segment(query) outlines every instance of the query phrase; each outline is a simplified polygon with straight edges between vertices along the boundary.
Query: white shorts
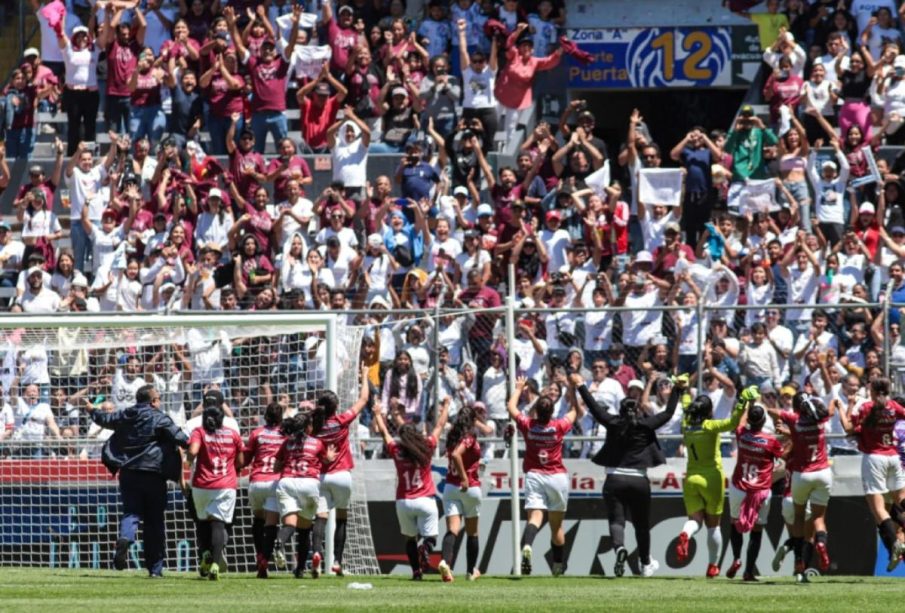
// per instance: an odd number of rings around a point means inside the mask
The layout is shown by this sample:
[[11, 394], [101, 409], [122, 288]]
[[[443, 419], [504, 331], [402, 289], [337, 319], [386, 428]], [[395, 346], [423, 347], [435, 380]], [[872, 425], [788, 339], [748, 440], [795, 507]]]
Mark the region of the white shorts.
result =
[[352, 477], [350, 471], [340, 471], [322, 475], [321, 480], [320, 491], [321, 495], [319, 499], [317, 511], [318, 514], [326, 513], [333, 508], [344, 510], [348, 509], [352, 491]]
[[[747, 494], [746, 492], [737, 488], [730, 482], [728, 488], [728, 492], [730, 511], [730, 516], [733, 520], [739, 518], [741, 506]], [[765, 499], [758, 512], [756, 524], [762, 526], [767, 525], [770, 505], [770, 497]]]
[[438, 537], [438, 512], [435, 500], [429, 496], [410, 499], [396, 500], [396, 511], [401, 533], [408, 537]]
[[193, 487], [192, 494], [197, 515], [199, 520], [217, 519], [230, 524], [233, 518], [236, 500], [236, 490], [227, 488], [219, 489], [208, 489]]
[[528, 472], [525, 477], [525, 509], [537, 509], [558, 512], [566, 512], [569, 492], [569, 478], [567, 473], [543, 474], [545, 473]]
[[828, 506], [833, 480], [831, 467], [817, 471], [807, 472], [792, 472], [791, 492], [793, 503], [803, 505], [809, 501], [815, 505], [822, 506]]
[[481, 507], [482, 497], [481, 488], [477, 486], [469, 487], [467, 491], [463, 492], [459, 487], [446, 483], [444, 489], [443, 497], [444, 511], [445, 516], [463, 516], [466, 518], [474, 518], [479, 516]]
[[283, 478], [279, 480], [276, 492], [280, 516], [282, 518], [295, 513], [308, 520], [313, 520], [317, 510], [320, 480], [312, 478]]
[[862, 483], [865, 494], [884, 494], [890, 492], [895, 492], [905, 488], [905, 471], [902, 467], [898, 455], [864, 454], [862, 458], [861, 469]]
[[[783, 520], [787, 525], [793, 525], [795, 517], [794, 504], [791, 496], [787, 496], [782, 499], [781, 508]], [[811, 507], [811, 503], [807, 502], [805, 506], [805, 521], [810, 520], [812, 516]]]
[[276, 495], [276, 490], [279, 480], [275, 479], [270, 481], [250, 482], [248, 486], [248, 494], [249, 504], [253, 512], [262, 511], [275, 512], [279, 512], [279, 507]]

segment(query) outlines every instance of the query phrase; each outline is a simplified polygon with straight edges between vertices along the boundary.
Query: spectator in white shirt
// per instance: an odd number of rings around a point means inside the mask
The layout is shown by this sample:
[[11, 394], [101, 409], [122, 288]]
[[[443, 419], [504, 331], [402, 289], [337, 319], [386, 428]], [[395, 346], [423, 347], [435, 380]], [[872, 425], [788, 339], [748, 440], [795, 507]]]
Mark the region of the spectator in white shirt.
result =
[[27, 270], [27, 288], [24, 294], [18, 298], [11, 311], [31, 313], [53, 313], [58, 311], [60, 306], [60, 296], [45, 286], [43, 269], [38, 266], [33, 266]]

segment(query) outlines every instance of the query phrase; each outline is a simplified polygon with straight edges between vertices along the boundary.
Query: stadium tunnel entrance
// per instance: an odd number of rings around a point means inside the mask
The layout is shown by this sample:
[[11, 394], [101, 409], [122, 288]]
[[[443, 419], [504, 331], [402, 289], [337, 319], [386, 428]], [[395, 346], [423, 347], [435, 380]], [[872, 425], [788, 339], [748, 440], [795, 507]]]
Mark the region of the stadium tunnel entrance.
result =
[[628, 120], [633, 108], [638, 108], [662, 153], [664, 165], [674, 165], [668, 158], [669, 150], [684, 137], [693, 126], [700, 125], [709, 131], [718, 128], [728, 131], [746, 93], [745, 89], [673, 89], [669, 90], [649, 90], [611, 91], [571, 90], [571, 99], [583, 99], [587, 101], [589, 110], [594, 113], [596, 120], [596, 134], [607, 143], [607, 156], [614, 160], [625, 141], [628, 127]]

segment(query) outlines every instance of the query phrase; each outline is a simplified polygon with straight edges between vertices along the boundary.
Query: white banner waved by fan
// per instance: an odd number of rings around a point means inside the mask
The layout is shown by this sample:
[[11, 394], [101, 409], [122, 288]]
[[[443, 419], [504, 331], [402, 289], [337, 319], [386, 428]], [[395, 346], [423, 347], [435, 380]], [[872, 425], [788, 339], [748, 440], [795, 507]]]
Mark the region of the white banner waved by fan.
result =
[[609, 160], [607, 159], [600, 168], [589, 175], [585, 179], [585, 184], [590, 188], [594, 190], [597, 194], [605, 197], [606, 193], [606, 189], [610, 184], [611, 180], [610, 175], [610, 171]]
[[[288, 40], [293, 27], [291, 12], [277, 17], [276, 22], [279, 29], [279, 33], [282, 39]], [[308, 13], [304, 12], [300, 14], [299, 23], [299, 29], [306, 29], [314, 28], [316, 26], [318, 15], [314, 13]]]
[[647, 168], [639, 171], [638, 183], [639, 187], [639, 201], [649, 205], [658, 205], [671, 207], [679, 206], [681, 202], [683, 181], [684, 176], [681, 169], [665, 169]]
[[326, 45], [322, 46], [296, 46], [290, 61], [290, 72], [297, 77], [306, 77], [312, 79], [317, 79], [321, 71], [323, 64], [331, 59], [332, 55], [332, 50], [330, 46]]
[[771, 212], [779, 211], [780, 207], [776, 200], [776, 183], [774, 179], [754, 180], [749, 179], [741, 189], [739, 193], [739, 211], [743, 215], [750, 210], [752, 213]]

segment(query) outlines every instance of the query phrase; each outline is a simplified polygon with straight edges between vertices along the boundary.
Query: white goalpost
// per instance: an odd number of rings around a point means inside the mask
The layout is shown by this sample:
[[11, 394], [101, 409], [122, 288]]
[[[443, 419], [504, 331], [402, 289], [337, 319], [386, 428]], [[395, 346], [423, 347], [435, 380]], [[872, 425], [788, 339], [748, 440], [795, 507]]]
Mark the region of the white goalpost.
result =
[[[0, 539], [0, 566], [109, 568], [122, 509], [116, 480], [100, 462], [101, 447], [110, 433], [92, 425], [84, 408], [89, 401], [99, 410], [113, 410], [134, 404], [134, 391], [142, 384], [153, 384], [161, 394], [163, 409], [182, 427], [198, 407], [204, 389], [221, 389], [245, 438], [258, 425], [268, 402], [278, 402], [291, 411], [329, 388], [339, 395], [341, 411], [357, 399], [361, 328], [348, 326], [333, 313], [268, 312], [167, 314], [16, 316], [0, 318]], [[379, 574], [363, 487], [355, 488], [348, 522], [344, 572], [351, 574]], [[194, 571], [196, 558], [193, 526], [180, 491], [171, 483], [167, 503], [167, 570]], [[246, 493], [247, 478], [242, 477], [227, 555], [230, 570], [253, 571], [255, 559]], [[140, 541], [130, 551], [130, 568], [140, 568]], [[361, 460], [353, 424], [353, 453]], [[333, 538], [327, 536], [329, 562]]]

